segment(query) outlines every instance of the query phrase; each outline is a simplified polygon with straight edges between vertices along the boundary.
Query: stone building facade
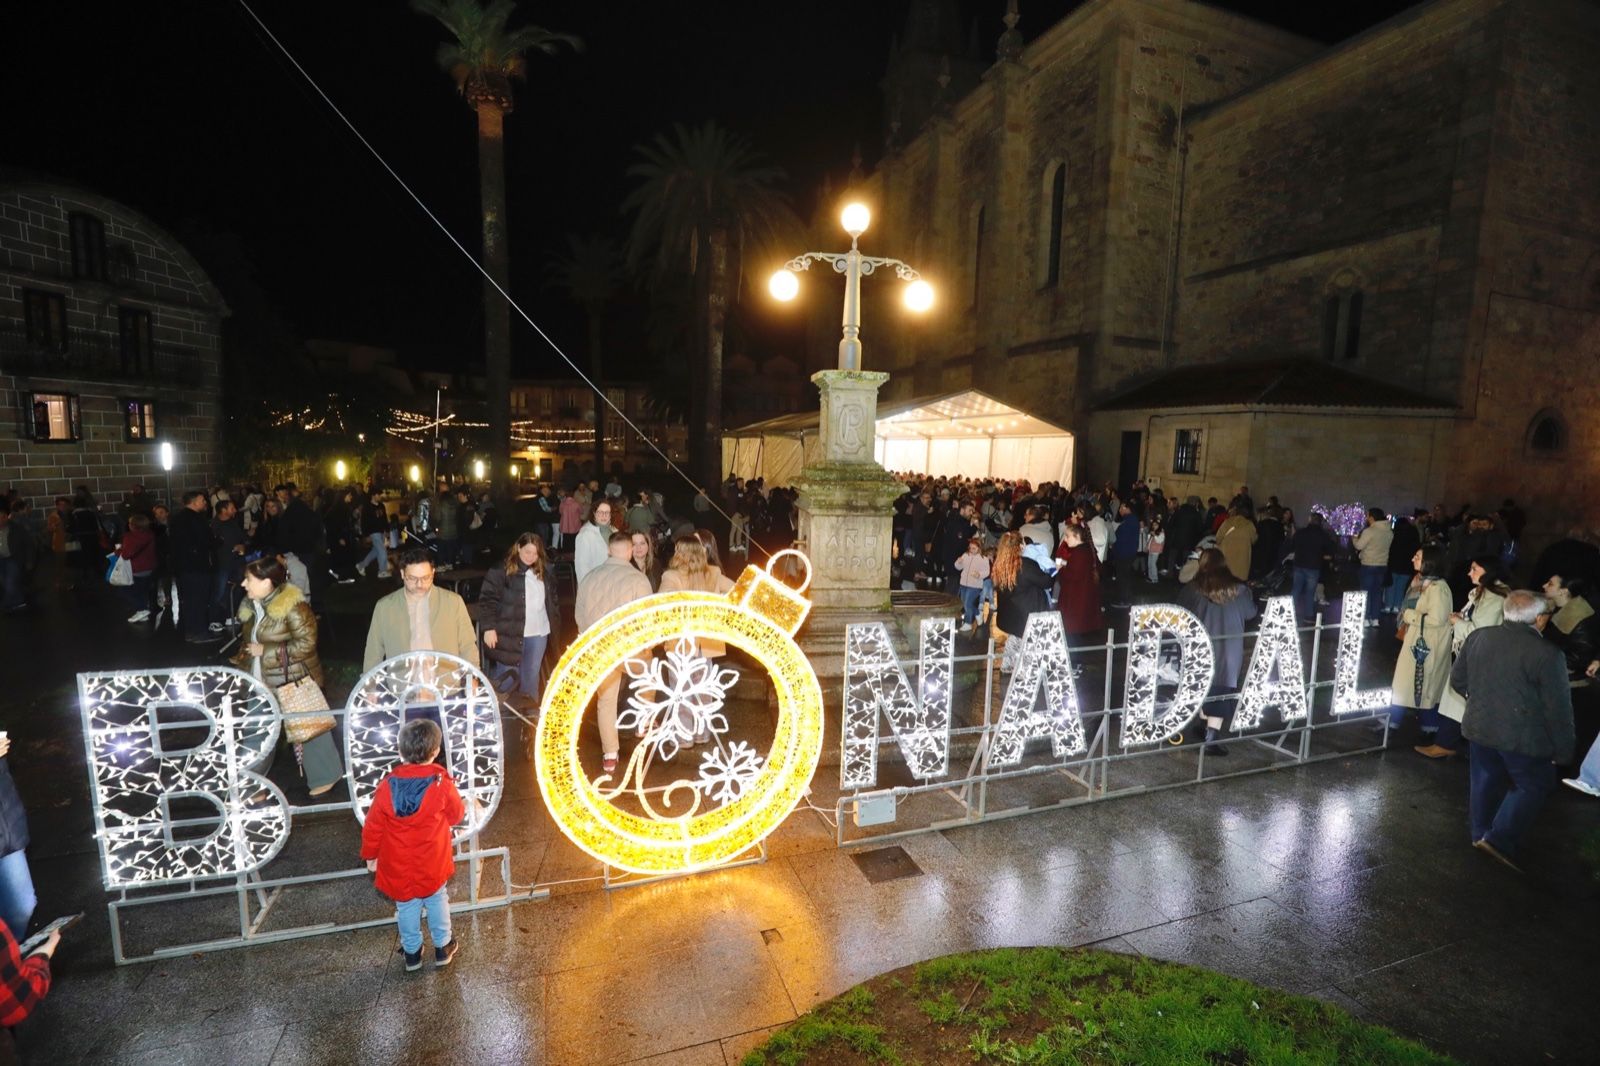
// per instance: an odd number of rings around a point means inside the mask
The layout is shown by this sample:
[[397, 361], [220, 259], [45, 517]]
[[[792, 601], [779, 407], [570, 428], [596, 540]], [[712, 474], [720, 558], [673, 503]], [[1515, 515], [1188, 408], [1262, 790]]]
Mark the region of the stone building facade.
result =
[[118, 501], [133, 484], [143, 483], [158, 497], [165, 494], [166, 476], [160, 461], [160, 443], [173, 444], [172, 491], [211, 484], [220, 476], [220, 324], [228, 309], [204, 271], [172, 237], [135, 210], [86, 190], [60, 184], [0, 176], [0, 409], [7, 413], [0, 434], [0, 480], [47, 509], [50, 499], [85, 484], [101, 501]]
[[[868, 367], [891, 372], [890, 398], [975, 386], [1079, 433], [1079, 481], [1126, 481], [1138, 475], [1221, 496], [1242, 482], [1300, 505], [1361, 499], [1397, 510], [1441, 501], [1492, 506], [1513, 495], [1545, 526], [1600, 520], [1588, 507], [1600, 485], [1600, 429], [1592, 368], [1600, 349], [1600, 91], [1600, 10], [1579, 0], [1431, 0], [1331, 49], [1203, 5], [1170, 0], [1090, 0], [1026, 45], [1009, 32], [977, 88], [942, 108], [904, 144], [894, 143], [858, 191], [877, 207], [870, 248], [909, 259], [939, 284], [942, 308], [930, 323], [885, 329], [868, 348]], [[1333, 402], [1303, 381], [1266, 404], [1254, 390], [1262, 367], [1309, 360], [1329, 369]], [[1180, 385], [1213, 384], [1195, 404]]]

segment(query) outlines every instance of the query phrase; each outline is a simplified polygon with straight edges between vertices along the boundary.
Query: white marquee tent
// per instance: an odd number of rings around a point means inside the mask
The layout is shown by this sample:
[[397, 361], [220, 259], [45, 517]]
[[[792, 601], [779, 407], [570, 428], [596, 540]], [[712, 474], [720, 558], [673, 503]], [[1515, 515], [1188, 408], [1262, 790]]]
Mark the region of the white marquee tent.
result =
[[[968, 390], [957, 393], [882, 405], [875, 427], [875, 457], [887, 470], [970, 477], [1025, 478], [1035, 485], [1045, 481], [1071, 482], [1074, 440], [1072, 433], [1001, 402], [980, 391]], [[820, 414], [816, 411], [781, 416], [725, 432], [722, 442], [722, 471], [746, 478], [761, 477], [770, 485], [791, 485], [805, 465], [821, 461]]]

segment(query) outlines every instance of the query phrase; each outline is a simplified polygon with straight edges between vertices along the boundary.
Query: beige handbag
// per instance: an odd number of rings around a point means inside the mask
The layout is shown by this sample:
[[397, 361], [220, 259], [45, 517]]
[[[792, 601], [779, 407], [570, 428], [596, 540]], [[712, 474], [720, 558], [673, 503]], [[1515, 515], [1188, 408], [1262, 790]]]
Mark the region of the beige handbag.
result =
[[[306, 676], [285, 684], [276, 689], [280, 707], [285, 716], [284, 729], [287, 739], [292, 743], [302, 745], [333, 730], [337, 723], [332, 715], [316, 713], [330, 710], [325, 696], [313, 678]], [[285, 673], [287, 673], [287, 649], [280, 649], [285, 663]]]

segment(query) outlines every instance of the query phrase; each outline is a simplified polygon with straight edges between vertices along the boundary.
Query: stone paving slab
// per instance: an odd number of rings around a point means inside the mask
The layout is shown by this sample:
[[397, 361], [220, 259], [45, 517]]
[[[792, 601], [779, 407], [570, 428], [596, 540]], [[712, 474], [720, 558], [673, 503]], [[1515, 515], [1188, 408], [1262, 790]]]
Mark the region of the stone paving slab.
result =
[[[26, 1063], [649, 1063], [694, 1066], [734, 1063], [788, 1020], [876, 973], [949, 952], [1004, 945], [1086, 945], [1191, 963], [1325, 999], [1475, 1063], [1600, 1061], [1587, 962], [1600, 954], [1596, 883], [1576, 854], [1577, 842], [1600, 831], [1600, 804], [1560, 789], [1534, 830], [1521, 878], [1477, 853], [1465, 839], [1466, 766], [1422, 761], [1401, 741], [1394, 750], [896, 839], [921, 874], [873, 884], [835, 841], [824, 815], [802, 808], [770, 838], [767, 863], [605, 892], [597, 864], [556, 832], [524, 761], [510, 757], [506, 799], [484, 839], [511, 847], [514, 882], [555, 881], [553, 899], [456, 916], [463, 951], [449, 970], [405, 974], [389, 927], [115, 967], [90, 828], [71, 672], [91, 666], [189, 661], [190, 650], [162, 637], [92, 649], [80, 643], [86, 618], [46, 612], [23, 625], [0, 618], [6, 646], [38, 666], [6, 714], [17, 775], [33, 821], [41, 917], [82, 907], [88, 916], [60, 952], [52, 995], [16, 1035]], [[284, 867], [333, 868], [354, 863], [355, 823], [340, 816], [297, 825]], [[286, 895], [277, 918], [298, 920], [326, 908], [385, 913], [359, 878], [334, 888]], [[204, 906], [152, 908], [147, 936], [172, 942], [206, 927]], [[332, 654], [351, 654], [365, 628], [355, 607], [328, 628]], [[1058, 800], [1062, 789], [1021, 778], [1016, 794]], [[837, 787], [823, 773], [812, 801], [829, 810]], [[85, 609], [94, 625], [119, 625], [107, 610]]]

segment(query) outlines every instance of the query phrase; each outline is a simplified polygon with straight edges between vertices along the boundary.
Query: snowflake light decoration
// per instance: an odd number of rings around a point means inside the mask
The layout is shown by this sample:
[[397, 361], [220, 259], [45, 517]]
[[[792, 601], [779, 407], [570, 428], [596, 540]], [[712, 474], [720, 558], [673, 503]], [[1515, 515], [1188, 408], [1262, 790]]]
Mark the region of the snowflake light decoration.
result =
[[1335, 656], [1332, 707], [1334, 715], [1347, 715], [1373, 712], [1389, 706], [1392, 701], [1391, 688], [1357, 689], [1363, 641], [1366, 632], [1365, 621], [1366, 594], [1362, 592], [1345, 592], [1342, 597], [1342, 610], [1339, 636]]
[[1239, 695], [1233, 729], [1239, 731], [1255, 728], [1263, 719], [1266, 708], [1277, 705], [1285, 722], [1301, 720], [1308, 715], [1308, 707], [1301, 650], [1292, 597], [1281, 596], [1269, 599], [1249, 666]]
[[743, 796], [760, 776], [764, 766], [764, 759], [745, 741], [735, 741], [724, 750], [720, 746], [703, 754], [696, 787], [704, 795], [721, 804], [733, 802]]
[[[1130, 612], [1130, 637], [1127, 662], [1125, 708], [1121, 734], [1123, 747], [1157, 742], [1178, 732], [1200, 709], [1214, 676], [1214, 655], [1208, 635], [1197, 616], [1175, 604], [1137, 605]], [[1180, 671], [1177, 691], [1164, 713], [1157, 717], [1156, 710], [1162, 644], [1166, 638], [1176, 639], [1180, 649]]]
[[921, 624], [920, 657], [916, 692], [898, 660], [884, 623], [861, 624], [846, 626], [845, 699], [841, 733], [840, 786], [845, 789], [871, 787], [877, 781], [880, 711], [887, 720], [910, 772], [924, 781], [947, 774], [952, 714], [952, 679], [955, 622], [949, 619], [924, 619]]
[[[227, 666], [143, 672], [85, 673], [77, 675], [85, 743], [92, 779], [94, 816], [105, 885], [108, 890], [188, 882], [251, 872], [266, 864], [279, 852], [289, 836], [289, 808], [283, 793], [257, 772], [273, 754], [282, 722], [275, 696], [253, 676]], [[217, 808], [216, 818], [176, 818], [169, 803], [180, 798], [207, 801]], [[203, 728], [206, 736], [193, 746], [177, 747], [175, 737]], [[247, 806], [247, 801], [264, 792], [261, 802]]]
[[1058, 758], [1086, 751], [1085, 733], [1061, 613], [1050, 611], [1032, 614], [1028, 619], [1022, 638], [1022, 653], [1006, 691], [999, 720], [993, 731], [987, 759], [991, 766], [1013, 766], [1022, 760], [1027, 740], [1043, 736], [1051, 737], [1053, 755]]
[[[739, 680], [737, 670], [719, 669], [714, 662], [698, 654], [694, 640], [681, 637], [663, 658], [628, 659], [624, 667], [630, 680], [627, 707], [617, 715], [618, 729], [642, 729], [646, 735], [641, 748], [651, 748], [664, 760], [672, 760], [681, 747], [692, 743], [697, 737], [723, 735], [729, 728], [723, 709], [727, 692]], [[651, 693], [659, 694], [659, 698], [649, 698]]]

